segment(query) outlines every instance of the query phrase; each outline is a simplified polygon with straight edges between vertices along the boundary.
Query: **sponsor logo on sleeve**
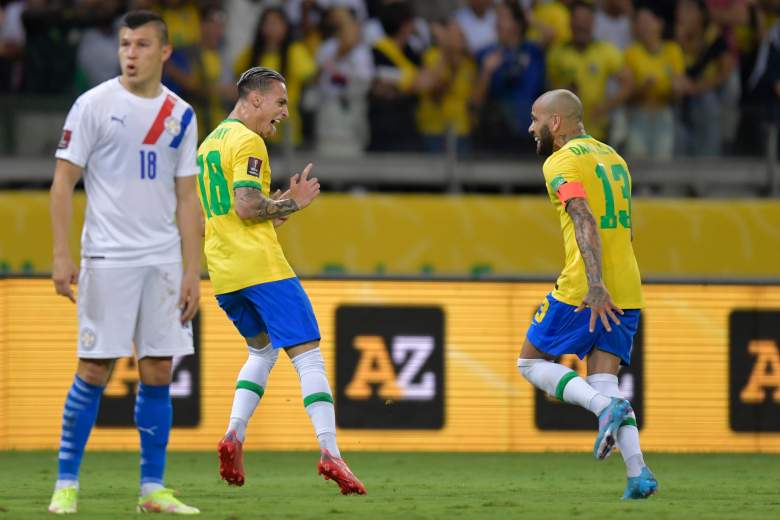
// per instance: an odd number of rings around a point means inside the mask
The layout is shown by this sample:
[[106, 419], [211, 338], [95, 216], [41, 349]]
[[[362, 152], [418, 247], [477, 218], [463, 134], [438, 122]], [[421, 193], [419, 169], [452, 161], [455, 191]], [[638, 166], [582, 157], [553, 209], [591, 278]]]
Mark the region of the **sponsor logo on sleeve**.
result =
[[250, 156], [248, 160], [247, 170], [247, 174], [250, 176], [259, 177], [261, 172], [262, 164], [262, 159], [255, 157]]
[[67, 149], [70, 143], [72, 135], [72, 131], [67, 129], [63, 129], [61, 137], [57, 147], [59, 149]]

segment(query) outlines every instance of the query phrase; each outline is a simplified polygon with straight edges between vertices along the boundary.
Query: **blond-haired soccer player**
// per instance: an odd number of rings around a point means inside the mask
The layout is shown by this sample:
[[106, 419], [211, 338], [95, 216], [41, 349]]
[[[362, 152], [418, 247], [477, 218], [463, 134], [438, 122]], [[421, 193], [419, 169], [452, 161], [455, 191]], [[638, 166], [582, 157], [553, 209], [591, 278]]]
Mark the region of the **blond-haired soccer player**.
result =
[[[582, 122], [583, 108], [579, 98], [568, 90], [552, 90], [540, 96], [533, 105], [529, 130], [536, 142], [537, 153], [547, 158], [542, 168], [549, 197], [559, 214], [565, 243], [565, 266], [552, 291], [542, 303], [530, 326], [518, 360], [519, 371], [533, 385], [563, 401], [582, 406], [598, 416], [599, 430], [594, 447], [594, 455], [599, 459], [605, 459], [617, 443], [626, 464], [628, 480], [623, 499], [646, 498], [657, 491], [657, 481], [643, 461], [635, 415], [629, 402], [620, 397], [617, 374], [621, 366], [630, 364], [632, 344], [644, 302], [639, 271], [632, 247], [631, 180], [626, 163], [611, 147], [587, 135]], [[550, 360], [564, 354], [575, 354], [582, 359], [587, 356], [588, 376], [586, 382], [572, 370]]]
[[244, 482], [242, 448], [248, 422], [263, 394], [280, 349], [285, 349], [300, 378], [304, 405], [312, 422], [322, 450], [318, 470], [326, 479], [336, 480], [343, 494], [365, 494], [365, 487], [352, 473], [340, 455], [337, 443], [333, 399], [319, 347], [320, 333], [309, 299], [285, 257], [274, 230], [291, 214], [308, 206], [320, 192], [317, 178], [310, 178], [311, 163], [300, 173], [291, 177], [289, 191], [270, 196], [271, 169], [264, 139], [274, 135], [278, 123], [288, 117], [288, 100], [285, 80], [281, 74], [268, 68], [254, 67], [243, 73], [237, 82], [239, 98], [229, 117], [213, 130], [200, 146], [197, 159], [201, 169], [199, 185], [206, 224], [205, 248], [210, 276], [218, 302], [248, 344], [248, 357], [238, 376], [228, 430], [218, 446], [221, 477], [230, 484], [241, 486]]
[[[141, 490], [138, 511], [198, 514], [198, 509], [183, 504], [163, 484], [167, 445], [172, 421], [171, 395], [172, 357], [193, 353], [191, 321], [197, 311], [199, 301], [201, 230], [196, 185], [197, 125], [192, 107], [161, 84], [163, 64], [171, 54], [165, 23], [157, 13], [134, 10], [123, 17], [119, 32], [120, 76], [102, 83], [78, 97], [67, 117], [56, 155], [57, 160], [51, 191], [51, 208], [54, 245], [53, 281], [57, 293], [76, 301], [71, 284], [78, 280], [78, 368], [64, 405], [58, 476], [49, 511], [56, 514], [76, 513], [81, 459], [98, 412], [100, 400], [115, 359], [132, 355], [134, 342], [140, 378], [134, 413], [141, 444]], [[88, 202], [82, 235], [80, 271], [71, 258], [68, 243], [74, 186], [83, 174]]]

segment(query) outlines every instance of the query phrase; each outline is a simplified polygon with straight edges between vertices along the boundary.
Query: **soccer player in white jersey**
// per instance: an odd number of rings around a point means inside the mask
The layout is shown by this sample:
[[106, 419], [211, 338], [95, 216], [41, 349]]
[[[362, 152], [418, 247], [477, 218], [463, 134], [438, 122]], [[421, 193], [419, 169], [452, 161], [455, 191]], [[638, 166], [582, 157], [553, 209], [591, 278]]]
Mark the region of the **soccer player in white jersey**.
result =
[[[76, 302], [72, 284], [78, 280], [78, 367], [64, 406], [58, 477], [49, 509], [52, 513], [76, 513], [79, 467], [87, 440], [95, 421], [101, 396], [115, 359], [132, 355], [134, 342], [140, 378], [134, 414], [141, 445], [139, 512], [199, 513], [198, 509], [182, 504], [163, 483], [167, 444], [172, 421], [172, 407], [169, 389], [172, 375], [172, 357], [193, 353], [191, 321], [198, 309], [201, 227], [196, 187], [197, 126], [192, 108], [161, 84], [162, 66], [171, 54], [166, 27], [159, 15], [148, 11], [135, 11], [124, 15], [119, 34], [120, 76], [100, 84], [78, 98], [67, 117], [56, 155], [57, 161], [50, 194], [54, 248], [53, 280], [57, 293]], [[83, 175], [88, 202], [82, 236], [80, 272], [71, 256], [68, 245], [74, 186]]]

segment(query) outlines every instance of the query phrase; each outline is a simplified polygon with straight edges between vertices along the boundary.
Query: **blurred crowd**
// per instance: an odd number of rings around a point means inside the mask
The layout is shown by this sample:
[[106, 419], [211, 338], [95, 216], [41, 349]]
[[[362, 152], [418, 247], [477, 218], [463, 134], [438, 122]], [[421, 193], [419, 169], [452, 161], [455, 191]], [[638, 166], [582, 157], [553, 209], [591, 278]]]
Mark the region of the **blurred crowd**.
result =
[[[257, 64], [279, 70], [287, 79], [291, 114], [274, 144], [313, 148], [325, 155], [348, 157], [371, 151], [456, 151], [460, 154], [528, 154], [534, 149], [527, 132], [532, 101], [547, 88], [570, 88], [584, 100], [587, 132], [623, 151], [628, 157], [667, 160], [677, 156], [708, 156], [764, 153], [766, 123], [780, 121], [780, 0], [434, 0], [288, 0], [283, 2], [240, 0], [4, 0], [0, 0], [0, 93], [74, 95], [118, 74], [117, 20], [126, 9], [153, 9], [163, 14], [175, 50], [165, 69], [164, 83], [196, 107], [202, 138], [222, 119], [236, 98], [235, 79], [246, 69]], [[238, 23], [249, 28], [250, 36], [229, 23], [229, 14], [240, 3], [249, 4], [256, 18]], [[228, 53], [234, 38], [245, 43], [239, 52]]]

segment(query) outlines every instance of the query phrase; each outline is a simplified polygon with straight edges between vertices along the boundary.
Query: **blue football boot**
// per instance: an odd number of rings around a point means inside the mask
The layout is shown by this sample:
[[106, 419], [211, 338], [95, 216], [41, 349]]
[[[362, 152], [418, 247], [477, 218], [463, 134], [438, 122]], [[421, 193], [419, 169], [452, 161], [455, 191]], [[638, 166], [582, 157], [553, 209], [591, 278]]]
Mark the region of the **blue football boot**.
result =
[[647, 498], [658, 491], [658, 483], [653, 474], [647, 466], [643, 467], [639, 476], [635, 477], [630, 477], [627, 479], [627, 483], [622, 500], [644, 499]]
[[625, 418], [632, 410], [630, 403], [626, 400], [618, 398], [612, 398], [611, 402], [601, 413], [598, 419], [599, 427], [599, 431], [594, 444], [594, 456], [601, 461], [608, 457], [611, 453], [616, 441], [617, 432]]

